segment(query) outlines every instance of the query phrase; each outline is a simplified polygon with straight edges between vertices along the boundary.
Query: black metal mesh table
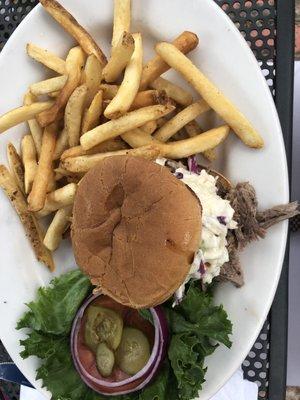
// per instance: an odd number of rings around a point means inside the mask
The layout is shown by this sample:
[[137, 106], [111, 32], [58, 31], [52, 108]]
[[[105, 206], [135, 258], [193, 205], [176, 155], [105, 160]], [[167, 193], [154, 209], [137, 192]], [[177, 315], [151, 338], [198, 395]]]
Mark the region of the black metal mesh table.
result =
[[[281, 120], [289, 165], [291, 165], [293, 80], [294, 12], [294, 0], [215, 0], [233, 21], [251, 48], [256, 57], [276, 102], [279, 115]], [[285, 398], [286, 358], [287, 316], [288, 264], [288, 254], [285, 261], [282, 275], [277, 294], [270, 314], [257, 340], [243, 365], [246, 377], [250, 380], [256, 382], [259, 387], [259, 400], [281, 400]], [[0, 0], [0, 51], [13, 31], [32, 8], [37, 4], [38, 0]], [[13, 397], [17, 397], [16, 388], [9, 387], [14, 390]], [[8, 356], [1, 354], [1, 360]], [[5, 350], [0, 347], [0, 353]]]

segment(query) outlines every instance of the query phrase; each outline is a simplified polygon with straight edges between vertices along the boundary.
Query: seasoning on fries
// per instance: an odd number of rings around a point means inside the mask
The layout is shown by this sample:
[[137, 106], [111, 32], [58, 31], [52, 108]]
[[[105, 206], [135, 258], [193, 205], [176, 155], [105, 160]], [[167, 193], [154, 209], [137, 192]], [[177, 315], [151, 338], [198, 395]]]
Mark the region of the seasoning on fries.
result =
[[42, 242], [43, 238], [42, 232], [35, 217], [29, 210], [24, 196], [18, 186], [13, 177], [5, 166], [0, 165], [0, 186], [4, 191], [8, 197], [16, 211], [24, 228], [26, 234], [31, 244], [36, 256], [38, 260], [42, 262], [48, 267], [50, 271], [54, 271], [55, 267], [51, 253], [45, 247]]

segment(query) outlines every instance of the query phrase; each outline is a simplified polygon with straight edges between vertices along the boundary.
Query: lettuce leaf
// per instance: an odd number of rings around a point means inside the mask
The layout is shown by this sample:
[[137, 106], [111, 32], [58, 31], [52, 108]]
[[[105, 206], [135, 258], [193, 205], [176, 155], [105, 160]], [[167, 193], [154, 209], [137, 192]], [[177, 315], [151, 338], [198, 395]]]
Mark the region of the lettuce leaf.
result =
[[[205, 379], [206, 369], [204, 365], [205, 358], [213, 353], [219, 342], [229, 347], [231, 343], [229, 337], [232, 327], [222, 306], [214, 306], [212, 292], [205, 293], [193, 284], [189, 286], [183, 301], [179, 306], [173, 308], [170, 301], [164, 304], [164, 310], [168, 321], [170, 332], [170, 344], [168, 350], [168, 355], [163, 367], [153, 382], [140, 392], [122, 396], [102, 396], [89, 389], [82, 381], [73, 365], [69, 342], [69, 338], [72, 322], [78, 309], [85, 298], [90, 294], [92, 289], [88, 279], [78, 270], [74, 270], [55, 279], [51, 282], [49, 287], [39, 289], [36, 301], [28, 304], [29, 310], [19, 322], [17, 328], [30, 328], [30, 332], [25, 340], [20, 342], [24, 349], [21, 353], [21, 357], [37, 356], [42, 360], [41, 365], [37, 371], [37, 379], [41, 379], [44, 385], [52, 394], [52, 400], [186, 400], [191, 400], [197, 396]], [[151, 313], [147, 310], [143, 310], [139, 313], [147, 320], [152, 321]]]
[[48, 287], [41, 287], [38, 291], [36, 302], [31, 302], [26, 306], [30, 309], [18, 323], [17, 329], [26, 328], [30, 328], [35, 331], [40, 331], [48, 334], [61, 335], [65, 335], [69, 333], [71, 329], [72, 322], [77, 311], [83, 301], [91, 290], [91, 285], [89, 279], [78, 270], [74, 270], [52, 280]]

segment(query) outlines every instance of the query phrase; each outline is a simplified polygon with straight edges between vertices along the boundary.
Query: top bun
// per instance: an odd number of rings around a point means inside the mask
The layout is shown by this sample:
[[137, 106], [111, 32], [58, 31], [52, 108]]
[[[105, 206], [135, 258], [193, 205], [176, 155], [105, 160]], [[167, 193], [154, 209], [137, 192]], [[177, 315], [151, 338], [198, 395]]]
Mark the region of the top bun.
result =
[[81, 269], [90, 277], [92, 283], [97, 286], [102, 292], [120, 303], [133, 308], [148, 308], [164, 302], [176, 291], [186, 278], [195, 253], [199, 248], [201, 232], [201, 206], [195, 195], [179, 180], [171, 174], [167, 168], [145, 159], [126, 156], [113, 156], [105, 159], [87, 173], [79, 185], [75, 200], [72, 228], [72, 240], [76, 260]]

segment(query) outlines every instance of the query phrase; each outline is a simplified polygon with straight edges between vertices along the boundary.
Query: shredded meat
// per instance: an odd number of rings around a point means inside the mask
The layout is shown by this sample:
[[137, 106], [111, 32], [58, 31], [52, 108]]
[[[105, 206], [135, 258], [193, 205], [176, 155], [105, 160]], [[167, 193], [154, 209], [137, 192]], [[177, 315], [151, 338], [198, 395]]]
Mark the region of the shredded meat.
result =
[[235, 211], [234, 218], [238, 225], [236, 230], [229, 231], [227, 239], [228, 240], [229, 262], [222, 266], [219, 279], [223, 281], [230, 281], [238, 287], [242, 286], [244, 282], [243, 277], [243, 273], [239, 257], [239, 252], [243, 250], [248, 244], [255, 240], [259, 240], [260, 238], [264, 238], [266, 234], [266, 230], [275, 224], [284, 220], [292, 218], [300, 213], [298, 201], [284, 205], [277, 206], [262, 212], [257, 211], [258, 204], [255, 189], [247, 182], [243, 183], [239, 183], [236, 187], [231, 189], [226, 195], [226, 199], [230, 201], [231, 205]]

